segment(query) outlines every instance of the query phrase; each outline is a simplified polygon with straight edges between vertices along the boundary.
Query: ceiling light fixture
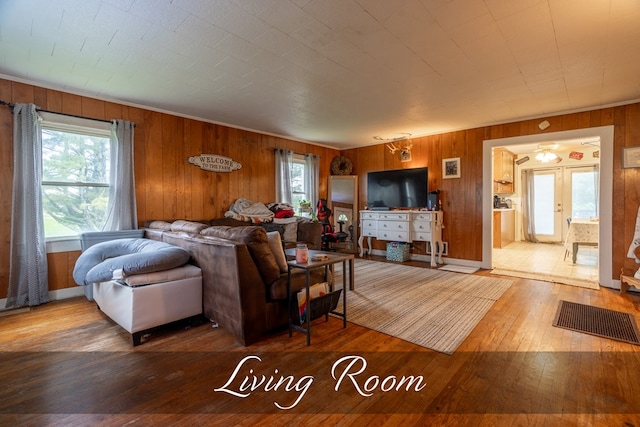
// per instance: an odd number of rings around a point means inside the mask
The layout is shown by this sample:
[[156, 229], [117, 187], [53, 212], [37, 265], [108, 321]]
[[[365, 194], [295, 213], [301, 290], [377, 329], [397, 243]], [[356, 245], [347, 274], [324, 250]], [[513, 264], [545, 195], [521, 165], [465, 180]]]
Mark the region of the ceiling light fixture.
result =
[[[411, 161], [411, 148], [412, 150], [411, 133], [399, 133], [400, 136], [394, 137], [385, 138], [378, 136], [374, 136], [373, 138], [380, 141], [389, 141], [386, 145], [392, 155], [398, 151], [400, 152], [400, 158], [402, 162]], [[398, 144], [396, 147], [396, 141]]]
[[546, 150], [542, 152], [541, 152], [536, 155], [536, 160], [537, 160], [543, 163], [547, 163], [551, 161], [556, 160], [558, 156], [554, 153], [551, 152], [547, 150]]
[[410, 139], [412, 135], [411, 133], [396, 133], [391, 135], [394, 135], [392, 136], [373, 136], [373, 139], [380, 141], [387, 142], [393, 142], [400, 141], [408, 139]]

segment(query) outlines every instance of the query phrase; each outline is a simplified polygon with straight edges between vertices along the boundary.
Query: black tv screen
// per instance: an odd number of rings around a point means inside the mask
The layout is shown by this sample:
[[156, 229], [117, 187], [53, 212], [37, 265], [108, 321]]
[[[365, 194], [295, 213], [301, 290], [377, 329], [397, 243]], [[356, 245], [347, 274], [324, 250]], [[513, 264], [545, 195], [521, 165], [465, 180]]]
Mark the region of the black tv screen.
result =
[[367, 204], [369, 209], [385, 210], [393, 208], [423, 208], [427, 207], [428, 179], [428, 167], [393, 170], [373, 172], [369, 172], [367, 176]]

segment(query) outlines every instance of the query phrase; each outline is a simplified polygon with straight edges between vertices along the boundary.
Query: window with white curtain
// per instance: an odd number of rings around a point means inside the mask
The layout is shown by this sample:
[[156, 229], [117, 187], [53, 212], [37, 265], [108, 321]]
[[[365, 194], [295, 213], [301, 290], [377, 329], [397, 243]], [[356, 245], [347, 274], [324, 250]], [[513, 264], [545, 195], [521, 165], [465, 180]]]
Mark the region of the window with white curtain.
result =
[[304, 200], [309, 201], [310, 199], [309, 193], [305, 187], [305, 166], [304, 156], [300, 155], [294, 154], [292, 163], [290, 169], [291, 186], [292, 194], [292, 205], [296, 208], [298, 208], [301, 201]]
[[42, 189], [45, 236], [47, 239], [73, 236], [83, 232], [100, 231], [106, 222], [109, 193], [111, 134], [110, 123], [44, 113], [41, 124], [42, 134]]

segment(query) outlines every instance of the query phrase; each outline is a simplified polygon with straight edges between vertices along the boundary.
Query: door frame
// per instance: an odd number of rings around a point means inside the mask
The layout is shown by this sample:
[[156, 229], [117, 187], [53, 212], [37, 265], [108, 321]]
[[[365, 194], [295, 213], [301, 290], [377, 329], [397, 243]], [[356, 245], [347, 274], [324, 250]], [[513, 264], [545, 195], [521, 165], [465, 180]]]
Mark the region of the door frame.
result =
[[557, 140], [600, 137], [600, 168], [599, 181], [600, 187], [599, 214], [600, 218], [599, 225], [599, 283], [603, 286], [616, 288], [620, 285], [614, 283], [612, 271], [612, 205], [614, 126], [606, 126], [515, 137], [483, 140], [483, 187], [482, 206], [483, 228], [481, 268], [492, 269], [492, 219], [493, 198], [492, 163], [492, 151], [493, 147], [538, 143]]

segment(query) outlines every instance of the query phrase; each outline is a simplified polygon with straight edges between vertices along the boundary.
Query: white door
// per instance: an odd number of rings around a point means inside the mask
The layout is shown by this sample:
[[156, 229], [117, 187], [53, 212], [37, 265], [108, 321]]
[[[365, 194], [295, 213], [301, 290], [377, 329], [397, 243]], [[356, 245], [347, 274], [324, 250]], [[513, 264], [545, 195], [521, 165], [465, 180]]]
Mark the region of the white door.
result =
[[599, 165], [593, 165], [589, 166], [564, 168], [564, 202], [563, 200], [565, 224], [563, 222], [564, 232], [563, 236], [567, 236], [568, 228], [567, 218], [576, 219], [590, 219], [599, 217], [598, 207], [599, 205]]
[[534, 171], [534, 203], [535, 235], [540, 242], [548, 242], [553, 243], [562, 242], [563, 220], [562, 188], [563, 177], [560, 169], [547, 169]]
[[564, 203], [566, 216], [575, 219], [590, 219], [598, 217], [599, 193], [598, 189], [599, 169], [597, 165], [592, 166], [565, 168], [565, 172], [564, 176], [565, 182], [565, 198]]

